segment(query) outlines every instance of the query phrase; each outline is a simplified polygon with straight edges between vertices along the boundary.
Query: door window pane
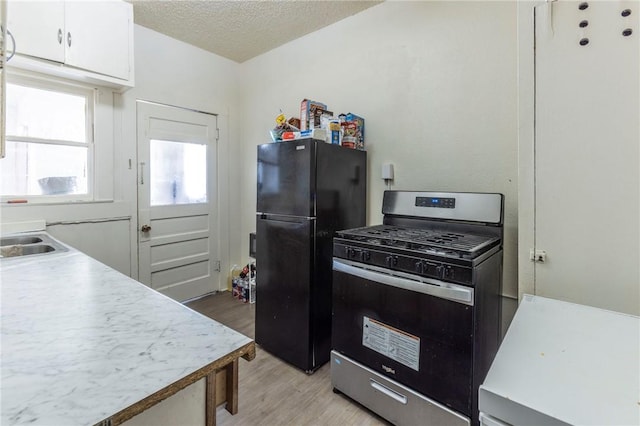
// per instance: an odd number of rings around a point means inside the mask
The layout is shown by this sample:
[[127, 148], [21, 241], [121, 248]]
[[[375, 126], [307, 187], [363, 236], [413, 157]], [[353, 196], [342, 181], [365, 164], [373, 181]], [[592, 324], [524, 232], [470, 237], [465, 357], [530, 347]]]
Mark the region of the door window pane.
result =
[[206, 203], [208, 199], [207, 194], [207, 145], [159, 140], [150, 140], [150, 202], [152, 206], [195, 203]]
[[11, 136], [36, 138], [50, 140], [58, 140], [78, 142], [86, 142], [86, 116], [87, 100], [86, 96], [40, 89], [35, 87], [28, 87], [15, 84], [7, 84], [6, 109], [6, 135]]
[[88, 194], [87, 168], [88, 148], [83, 147], [6, 141], [6, 157], [2, 160], [0, 190], [2, 195], [14, 196], [80, 194]]

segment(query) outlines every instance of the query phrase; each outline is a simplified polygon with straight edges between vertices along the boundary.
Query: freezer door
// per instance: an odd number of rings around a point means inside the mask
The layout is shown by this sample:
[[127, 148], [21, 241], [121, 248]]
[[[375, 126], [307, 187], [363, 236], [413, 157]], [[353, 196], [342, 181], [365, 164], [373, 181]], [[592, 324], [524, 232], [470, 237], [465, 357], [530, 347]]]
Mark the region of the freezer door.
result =
[[315, 217], [315, 151], [316, 143], [311, 139], [301, 139], [303, 140], [265, 144], [258, 146], [257, 157], [257, 212], [273, 214], [307, 217]]
[[350, 229], [366, 225], [366, 183], [367, 179], [366, 160], [366, 152], [325, 143], [318, 143], [316, 151], [316, 163], [317, 173], [316, 214], [319, 232], [326, 231], [332, 234], [336, 230]]
[[261, 215], [257, 218], [257, 252], [256, 265], [258, 272], [256, 285], [257, 295], [255, 329], [255, 341], [269, 352], [305, 371], [311, 371], [314, 367], [311, 352], [311, 293], [313, 266], [314, 262], [312, 254], [314, 243], [313, 237], [315, 221], [306, 219]]

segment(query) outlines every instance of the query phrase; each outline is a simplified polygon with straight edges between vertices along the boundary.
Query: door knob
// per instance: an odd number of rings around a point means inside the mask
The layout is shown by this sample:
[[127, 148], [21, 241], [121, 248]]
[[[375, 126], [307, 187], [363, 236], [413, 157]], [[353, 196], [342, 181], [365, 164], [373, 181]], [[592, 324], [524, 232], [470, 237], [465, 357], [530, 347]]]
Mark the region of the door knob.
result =
[[147, 233], [148, 232], [151, 230], [151, 226], [146, 224], [141, 227], [141, 232]]

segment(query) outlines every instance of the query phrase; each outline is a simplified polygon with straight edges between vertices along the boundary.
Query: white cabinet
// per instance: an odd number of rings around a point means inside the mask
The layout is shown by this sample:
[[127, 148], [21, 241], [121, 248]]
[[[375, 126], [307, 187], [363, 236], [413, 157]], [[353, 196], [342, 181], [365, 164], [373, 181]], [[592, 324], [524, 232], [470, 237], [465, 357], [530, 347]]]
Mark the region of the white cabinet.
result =
[[66, 50], [65, 63], [80, 68], [127, 80], [130, 72], [129, 51], [129, 35], [133, 28], [133, 20], [132, 5], [123, 1], [100, 2], [72, 1], [65, 3]]
[[61, 1], [52, 1], [48, 2], [38, 1], [33, 2], [29, 1], [9, 0], [8, 5], [9, 18], [8, 23], [9, 29], [17, 41], [16, 49], [17, 53], [64, 63], [65, 57], [65, 51], [63, 41], [65, 29], [65, 4]]
[[6, 52], [7, 44], [6, 39], [7, 35], [6, 30], [6, 1], [0, 1], [0, 158], [4, 158], [5, 154], [5, 80], [6, 76], [5, 71]]
[[14, 66], [80, 80], [96, 80], [105, 82], [109, 85], [133, 86], [133, 9], [132, 4], [119, 0], [63, 1], [39, 1], [9, 0], [8, 5], [8, 27], [16, 41], [17, 57]]
[[640, 410], [638, 406], [640, 367], [640, 318], [611, 311], [525, 294], [520, 305], [483, 383], [478, 390], [479, 410], [485, 414], [482, 425], [640, 425]]

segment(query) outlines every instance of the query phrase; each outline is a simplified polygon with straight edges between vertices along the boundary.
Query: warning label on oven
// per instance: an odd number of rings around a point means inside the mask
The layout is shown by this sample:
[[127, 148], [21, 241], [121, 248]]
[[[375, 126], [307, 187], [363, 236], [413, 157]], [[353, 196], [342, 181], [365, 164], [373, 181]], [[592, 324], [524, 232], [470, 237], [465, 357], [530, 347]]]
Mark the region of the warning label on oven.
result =
[[394, 328], [365, 316], [363, 319], [363, 337], [362, 344], [367, 347], [396, 361], [413, 369], [419, 371], [420, 340], [418, 337]]

